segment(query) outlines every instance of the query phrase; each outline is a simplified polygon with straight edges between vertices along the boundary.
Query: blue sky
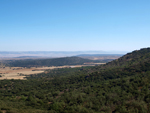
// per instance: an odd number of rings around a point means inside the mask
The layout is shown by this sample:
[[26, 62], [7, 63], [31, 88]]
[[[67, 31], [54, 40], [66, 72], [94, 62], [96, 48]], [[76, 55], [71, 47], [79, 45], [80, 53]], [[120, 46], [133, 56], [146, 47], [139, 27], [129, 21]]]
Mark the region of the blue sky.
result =
[[150, 0], [0, 0], [0, 51], [83, 51], [92, 50], [115, 51], [131, 51], [142, 48], [149, 47], [150, 45]]

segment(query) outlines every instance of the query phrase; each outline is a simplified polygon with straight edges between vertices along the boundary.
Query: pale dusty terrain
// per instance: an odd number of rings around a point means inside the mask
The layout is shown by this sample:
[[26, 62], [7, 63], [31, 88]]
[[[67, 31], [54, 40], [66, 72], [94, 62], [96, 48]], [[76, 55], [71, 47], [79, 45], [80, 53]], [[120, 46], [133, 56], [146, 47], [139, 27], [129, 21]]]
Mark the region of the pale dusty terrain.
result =
[[82, 56], [82, 58], [93, 60], [105, 60], [110, 59], [114, 60], [120, 58], [120, 56]]
[[[98, 64], [96, 63], [94, 65], [93, 63], [91, 64], [88, 63], [87, 65], [85, 62], [85, 65], [80, 65], [66, 66], [68, 65], [64, 66], [60, 66], [44, 67], [36, 67], [38, 68], [34, 67], [29, 68], [17, 67], [6, 67], [0, 68], [0, 75], [3, 77], [0, 77], [0, 80], [7, 79], [20, 79], [25, 80], [25, 78], [23, 77], [29, 76], [27, 75], [42, 73], [46, 73], [46, 70], [50, 69], [63, 68], [72, 68], [86, 66], [94, 66]], [[103, 63], [98, 63], [99, 64], [105, 64]]]

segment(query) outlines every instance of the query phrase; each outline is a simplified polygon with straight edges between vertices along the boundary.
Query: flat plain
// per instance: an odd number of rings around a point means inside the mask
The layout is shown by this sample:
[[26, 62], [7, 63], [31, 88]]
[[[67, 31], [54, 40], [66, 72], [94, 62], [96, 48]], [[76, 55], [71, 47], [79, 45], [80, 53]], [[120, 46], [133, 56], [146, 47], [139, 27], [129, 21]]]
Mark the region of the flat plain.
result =
[[1, 67], [0, 70], [0, 76], [1, 74], [0, 80], [9, 79], [19, 79], [23, 80], [27, 79], [25, 77], [32, 74], [46, 73], [46, 70], [48, 70], [60, 68], [73, 68], [85, 66], [92, 66], [104, 64], [106, 63], [93, 63], [89, 64], [91, 63], [86, 64], [85, 62], [85, 65], [70, 65], [58, 66], [44, 67], [45, 66], [41, 67], [32, 67], [28, 68], [24, 67]]

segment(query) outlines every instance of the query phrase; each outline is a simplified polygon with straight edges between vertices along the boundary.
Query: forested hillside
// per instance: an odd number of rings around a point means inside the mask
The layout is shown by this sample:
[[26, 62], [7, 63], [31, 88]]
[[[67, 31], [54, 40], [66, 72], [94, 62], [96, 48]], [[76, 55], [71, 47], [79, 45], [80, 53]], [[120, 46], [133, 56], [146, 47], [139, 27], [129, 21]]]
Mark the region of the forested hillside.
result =
[[25, 80], [2, 80], [0, 83], [0, 107], [1, 111], [5, 111], [13, 113], [26, 113], [30, 112], [43, 113], [150, 113], [150, 48], [146, 48], [136, 51], [134, 51], [125, 55], [117, 60], [115, 60], [104, 65], [92, 67], [86, 67], [70, 69], [61, 69], [49, 70], [44, 74], [31, 75]]
[[127, 54], [122, 57], [107, 64], [108, 67], [108, 65], [113, 66], [127, 66], [140, 63], [146, 62], [150, 60], [150, 48], [144, 48], [140, 50], [136, 50], [132, 52]]
[[96, 61], [82, 58], [78, 57], [61, 57], [63, 58], [59, 58], [43, 59], [36, 59], [32, 60], [34, 59], [18, 60], [13, 60], [5, 62], [7, 63], [7, 65], [14, 67], [28, 67], [43, 66], [56, 66], [71, 65], [81, 65], [87, 62], [98, 62], [100, 61]]

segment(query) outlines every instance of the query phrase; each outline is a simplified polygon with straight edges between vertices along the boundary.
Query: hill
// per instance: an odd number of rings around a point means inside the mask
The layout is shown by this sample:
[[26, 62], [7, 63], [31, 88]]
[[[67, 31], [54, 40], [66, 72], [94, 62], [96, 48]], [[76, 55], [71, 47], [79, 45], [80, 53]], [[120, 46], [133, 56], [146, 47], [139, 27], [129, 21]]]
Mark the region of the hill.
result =
[[103, 76], [103, 77], [108, 79], [109, 77], [112, 78], [121, 78], [123, 74], [124, 78], [125, 76], [129, 76], [141, 73], [145, 73], [143, 72], [148, 71], [150, 70], [150, 48], [142, 48], [144, 49], [134, 51], [123, 56], [118, 59], [112, 61], [107, 63], [104, 65], [94, 67], [89, 70], [88, 69], [88, 74], [89, 72], [91, 76], [94, 75], [96, 74], [94, 73], [100, 73], [97, 75]]
[[20, 113], [27, 112], [60, 113], [69, 113], [67, 112], [76, 113], [137, 113], [150, 113], [150, 66], [150, 48], [145, 48], [140, 50], [129, 53], [123, 56], [117, 60], [115, 60], [104, 65], [92, 67], [86, 67], [70, 69], [63, 69], [47, 70], [47, 73], [40, 74], [28, 76], [26, 80], [23, 81], [19, 80], [4, 80], [0, 82], [0, 109], [5, 111], [10, 112]]
[[13, 60], [7, 61], [7, 65], [14, 67], [28, 67], [43, 66], [56, 66], [71, 65], [81, 65], [87, 62], [97, 62], [99, 61], [95, 61], [91, 60], [78, 57], [61, 57], [63, 58], [59, 58], [43, 59], [34, 59], [18, 60]]
[[150, 56], [150, 48], [144, 48], [142, 49], [133, 51], [133, 52], [127, 54], [122, 57], [107, 64], [107, 65], [114, 66], [126, 66], [140, 63], [148, 61], [149, 63], [150, 58], [149, 60]]

